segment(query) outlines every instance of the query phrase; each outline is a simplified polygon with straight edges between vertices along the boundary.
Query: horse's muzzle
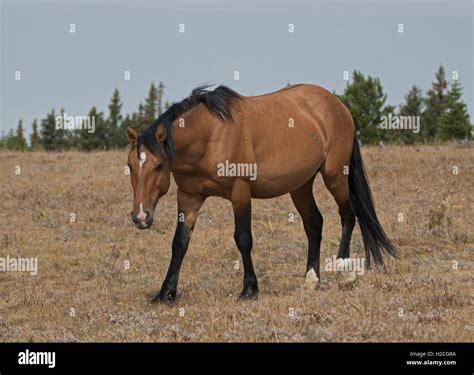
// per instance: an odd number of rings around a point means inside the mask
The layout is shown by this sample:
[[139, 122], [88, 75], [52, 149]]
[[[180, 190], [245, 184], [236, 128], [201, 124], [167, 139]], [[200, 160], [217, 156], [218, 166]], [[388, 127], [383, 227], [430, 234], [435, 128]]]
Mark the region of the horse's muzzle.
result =
[[138, 214], [131, 213], [132, 220], [135, 224], [137, 228], [142, 229], [146, 229], [150, 227], [152, 225], [153, 221], [153, 215], [148, 210], [144, 212], [146, 213], [141, 212]]

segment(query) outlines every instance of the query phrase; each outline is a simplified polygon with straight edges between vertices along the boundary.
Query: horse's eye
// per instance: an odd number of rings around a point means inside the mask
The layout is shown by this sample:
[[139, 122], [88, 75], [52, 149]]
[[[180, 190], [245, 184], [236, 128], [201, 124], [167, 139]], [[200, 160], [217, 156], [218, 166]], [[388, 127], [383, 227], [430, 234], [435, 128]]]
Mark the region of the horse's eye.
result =
[[162, 164], [161, 163], [157, 165], [156, 170], [157, 172], [161, 172], [162, 168]]

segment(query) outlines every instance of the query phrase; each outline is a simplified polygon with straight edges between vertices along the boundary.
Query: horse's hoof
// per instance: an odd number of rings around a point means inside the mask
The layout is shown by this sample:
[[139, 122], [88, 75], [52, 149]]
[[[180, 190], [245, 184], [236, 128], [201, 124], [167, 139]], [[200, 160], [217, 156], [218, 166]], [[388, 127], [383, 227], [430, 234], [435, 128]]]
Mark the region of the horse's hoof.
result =
[[173, 302], [176, 298], [176, 292], [174, 291], [167, 292], [163, 293], [160, 291], [153, 296], [150, 301], [151, 304], [160, 303], [169, 303]]
[[258, 297], [258, 288], [257, 286], [253, 286], [251, 287], [247, 287], [243, 290], [238, 299], [241, 300], [256, 300]]
[[247, 294], [241, 293], [239, 297], [238, 298], [239, 302], [240, 301], [257, 300], [258, 298], [258, 293], [251, 294]]
[[304, 287], [308, 290], [315, 290], [319, 287], [320, 281], [316, 274], [316, 273], [312, 267], [306, 274], [305, 277]]
[[355, 282], [356, 278], [356, 272], [354, 271], [340, 271], [339, 274], [339, 284], [342, 285], [349, 285]]

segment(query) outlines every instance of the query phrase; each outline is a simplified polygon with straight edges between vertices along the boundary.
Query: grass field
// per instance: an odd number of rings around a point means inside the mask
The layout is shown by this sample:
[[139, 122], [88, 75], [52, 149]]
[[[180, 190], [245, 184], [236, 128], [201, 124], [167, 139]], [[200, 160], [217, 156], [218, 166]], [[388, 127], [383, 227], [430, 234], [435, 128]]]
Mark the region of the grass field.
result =
[[[288, 195], [272, 200], [253, 200], [254, 261], [261, 293], [257, 301], [236, 301], [243, 281], [239, 253], [233, 241], [233, 217], [230, 202], [211, 197], [202, 208], [181, 273], [177, 301], [171, 305], [150, 305], [147, 298], [160, 287], [169, 263], [176, 216], [176, 189], [174, 185], [158, 205], [153, 228], [140, 232], [130, 221], [132, 198], [129, 176], [124, 174], [127, 151], [84, 153], [30, 153], [0, 152], [1, 167], [0, 257], [38, 257], [38, 275], [22, 272], [0, 272], [0, 341], [271, 341], [474, 341], [474, 244], [473, 221], [474, 149], [454, 146], [434, 147], [363, 147], [362, 151], [380, 220], [400, 252], [401, 260], [386, 259], [387, 273], [370, 269], [350, 285], [340, 285], [337, 272], [321, 271], [322, 281], [319, 290], [309, 291], [303, 288], [307, 245], [301, 221]], [[314, 189], [316, 198], [324, 219], [321, 262], [337, 253], [340, 234], [340, 224], [336, 205], [318, 176]], [[357, 226], [352, 241], [352, 256], [364, 256], [360, 232]], [[296, 215], [293, 224], [288, 219], [290, 214]], [[18, 165], [22, 174], [14, 174]]]

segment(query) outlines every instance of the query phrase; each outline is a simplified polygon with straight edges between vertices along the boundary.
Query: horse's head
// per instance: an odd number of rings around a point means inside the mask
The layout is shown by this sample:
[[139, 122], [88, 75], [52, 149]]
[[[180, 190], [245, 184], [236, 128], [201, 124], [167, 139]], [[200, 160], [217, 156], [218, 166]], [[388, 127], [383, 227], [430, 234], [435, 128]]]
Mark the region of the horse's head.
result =
[[[128, 157], [128, 165], [130, 172], [132, 186], [134, 197], [133, 203], [132, 220], [139, 229], [147, 229], [152, 225], [153, 219], [153, 213], [160, 197], [166, 194], [169, 188], [170, 182], [170, 177], [169, 160], [165, 152], [166, 130], [163, 125], [158, 126], [151, 135], [145, 134], [139, 137], [135, 130], [129, 124], [126, 128], [126, 136], [132, 147]], [[145, 136], [156, 138], [153, 141], [141, 139]], [[153, 147], [153, 152], [149, 149]]]

